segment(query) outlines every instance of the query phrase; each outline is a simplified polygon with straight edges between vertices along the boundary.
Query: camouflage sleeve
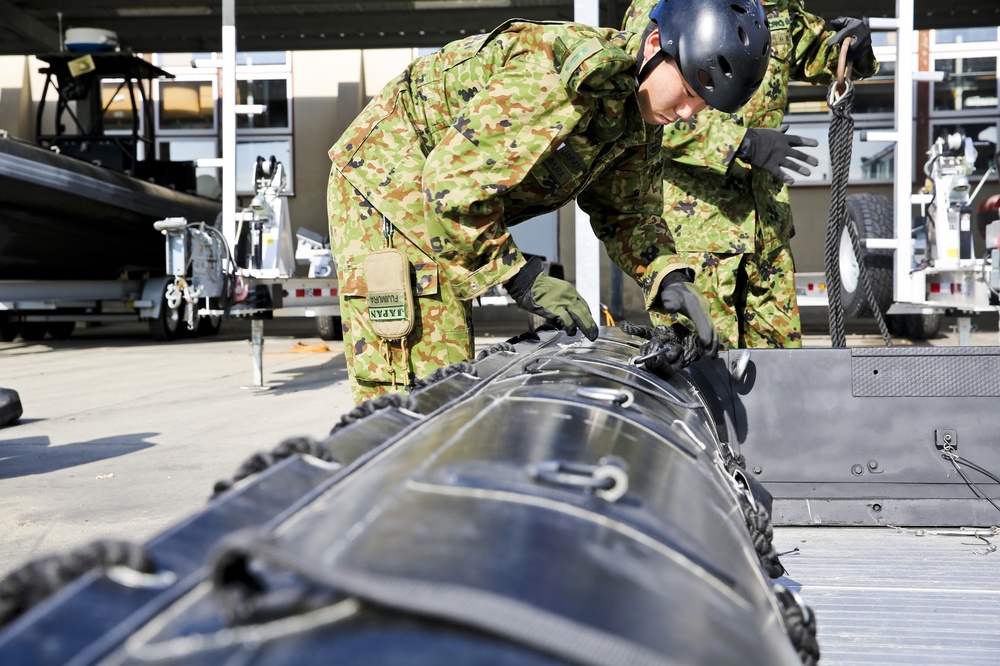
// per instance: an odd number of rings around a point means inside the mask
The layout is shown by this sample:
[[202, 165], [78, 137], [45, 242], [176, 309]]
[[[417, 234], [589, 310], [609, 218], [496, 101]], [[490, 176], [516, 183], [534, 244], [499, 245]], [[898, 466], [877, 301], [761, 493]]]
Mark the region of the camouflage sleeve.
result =
[[[828, 85], [836, 75], [841, 45], [827, 45], [825, 41], [835, 34], [836, 30], [828, 28], [825, 20], [804, 10], [801, 0], [790, 0], [789, 11], [792, 18], [791, 37], [794, 49], [791, 73], [791, 79], [817, 84]], [[878, 62], [871, 56], [854, 62], [851, 78], [861, 78], [872, 76], [878, 69]]]
[[664, 128], [663, 137], [663, 152], [666, 163], [665, 168], [669, 169], [671, 163], [708, 168], [719, 174], [725, 174], [734, 158], [736, 150], [747, 132], [741, 114], [728, 114], [712, 109], [706, 109], [689, 120], [679, 120]]
[[675, 253], [672, 236], [661, 216], [662, 206], [662, 160], [655, 144], [639, 145], [629, 150], [611, 171], [607, 172], [578, 197], [580, 208], [589, 215], [592, 228], [604, 244], [611, 259], [642, 287], [646, 309], [656, 309], [658, 302], [659, 284], [669, 271], [688, 267]]

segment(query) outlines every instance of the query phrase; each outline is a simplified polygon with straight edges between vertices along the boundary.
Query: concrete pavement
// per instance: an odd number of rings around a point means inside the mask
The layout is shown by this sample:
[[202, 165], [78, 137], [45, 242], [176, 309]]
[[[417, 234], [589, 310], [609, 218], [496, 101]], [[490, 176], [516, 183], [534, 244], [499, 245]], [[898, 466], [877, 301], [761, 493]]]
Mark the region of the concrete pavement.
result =
[[[65, 341], [0, 343], [0, 386], [18, 391], [25, 412], [17, 424], [0, 429], [0, 577], [26, 562], [51, 553], [64, 552], [103, 537], [142, 542], [204, 506], [216, 480], [229, 479], [244, 460], [257, 451], [269, 451], [288, 436], [305, 435], [321, 439], [352, 405], [341, 343], [320, 341], [308, 319], [277, 319], [265, 323], [264, 388], [254, 388], [249, 322], [226, 322], [218, 337], [154, 343], [143, 324], [121, 324], [83, 329]], [[525, 318], [484, 311], [477, 318], [477, 347], [483, 348], [523, 331]], [[849, 322], [849, 347], [883, 344], [873, 323]], [[807, 348], [830, 345], [824, 330], [825, 313], [805, 313]], [[998, 339], [995, 315], [977, 317], [972, 344], [996, 346]], [[927, 344], [957, 344], [957, 333], [945, 327], [943, 335]]]

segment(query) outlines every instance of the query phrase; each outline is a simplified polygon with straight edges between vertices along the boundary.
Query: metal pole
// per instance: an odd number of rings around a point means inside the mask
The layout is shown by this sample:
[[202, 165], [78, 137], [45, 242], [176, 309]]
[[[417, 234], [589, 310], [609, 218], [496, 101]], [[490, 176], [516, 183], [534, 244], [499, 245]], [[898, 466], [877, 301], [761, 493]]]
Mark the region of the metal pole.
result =
[[251, 340], [253, 363], [253, 372], [254, 376], [253, 387], [263, 387], [263, 372], [262, 361], [264, 342], [264, 321], [261, 319], [252, 319]]
[[235, 0], [222, 0], [222, 60], [221, 105], [222, 172], [223, 232], [227, 239], [235, 239], [236, 234], [236, 47]]
[[[897, 138], [895, 145], [894, 187], [895, 235], [898, 244], [894, 258], [894, 302], [912, 303], [916, 296], [913, 292], [913, 282], [910, 276], [912, 253], [912, 205], [911, 201], [913, 157], [913, 75], [912, 58], [914, 38], [913, 24], [914, 18], [913, 0], [897, 0], [897, 59], [894, 86], [896, 115], [895, 119]], [[920, 301], [924, 300], [924, 294], [919, 294]]]
[[[595, 320], [600, 322], [600, 295], [601, 277], [599, 268], [600, 264], [600, 244], [590, 225], [589, 216], [581, 210], [578, 204], [574, 204], [576, 287], [579, 293], [590, 306]], [[574, 18], [575, 22], [597, 26], [599, 22], [599, 0], [574, 0]]]

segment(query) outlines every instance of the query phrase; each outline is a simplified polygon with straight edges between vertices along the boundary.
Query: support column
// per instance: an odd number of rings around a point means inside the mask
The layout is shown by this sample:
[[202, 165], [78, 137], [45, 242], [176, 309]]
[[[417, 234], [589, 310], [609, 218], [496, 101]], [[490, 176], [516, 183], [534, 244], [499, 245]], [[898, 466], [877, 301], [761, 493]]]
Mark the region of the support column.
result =
[[[574, 204], [575, 238], [575, 270], [577, 290], [591, 308], [595, 321], [601, 324], [600, 305], [600, 291], [601, 283], [600, 260], [601, 251], [599, 242], [590, 225], [589, 216], [581, 210], [578, 204]], [[574, 22], [597, 26], [599, 22], [599, 0], [574, 0]]]

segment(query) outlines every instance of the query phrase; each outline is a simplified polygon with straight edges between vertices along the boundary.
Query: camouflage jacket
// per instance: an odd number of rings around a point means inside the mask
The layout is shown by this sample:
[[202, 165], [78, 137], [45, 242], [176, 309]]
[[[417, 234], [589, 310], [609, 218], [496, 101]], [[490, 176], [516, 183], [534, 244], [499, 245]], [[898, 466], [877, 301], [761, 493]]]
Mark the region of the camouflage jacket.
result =
[[[403, 234], [425, 253], [438, 274], [427, 279], [449, 281], [461, 299], [470, 299], [511, 278], [524, 262], [507, 227], [577, 200], [613, 260], [643, 286], [652, 304], [662, 275], [684, 265], [673, 251], [673, 242], [662, 219], [662, 130], [644, 123], [637, 107], [634, 65], [640, 36], [623, 31], [573, 24], [510, 21], [488, 34], [453, 42], [439, 52], [415, 60], [401, 76], [378, 94], [329, 152], [334, 168]], [[331, 211], [331, 224], [336, 224], [336, 211]], [[420, 291], [433, 287], [425, 281]]]
[[[835, 78], [840, 45], [828, 46], [824, 43], [835, 31], [826, 29], [824, 19], [804, 11], [801, 0], [763, 0], [773, 41], [769, 64], [761, 87], [748, 104], [735, 114], [727, 114], [711, 109], [701, 112], [690, 122], [678, 121], [664, 130], [664, 216], [672, 232], [678, 252], [742, 253], [763, 251], [787, 243], [794, 233], [787, 187], [767, 171], [747, 166], [733, 157], [748, 128], [778, 128], [788, 103], [788, 79], [826, 85]], [[640, 32], [656, 0], [635, 0], [625, 16], [625, 25]], [[853, 64], [852, 78], [871, 76], [878, 70], [874, 59], [862, 59]]]

